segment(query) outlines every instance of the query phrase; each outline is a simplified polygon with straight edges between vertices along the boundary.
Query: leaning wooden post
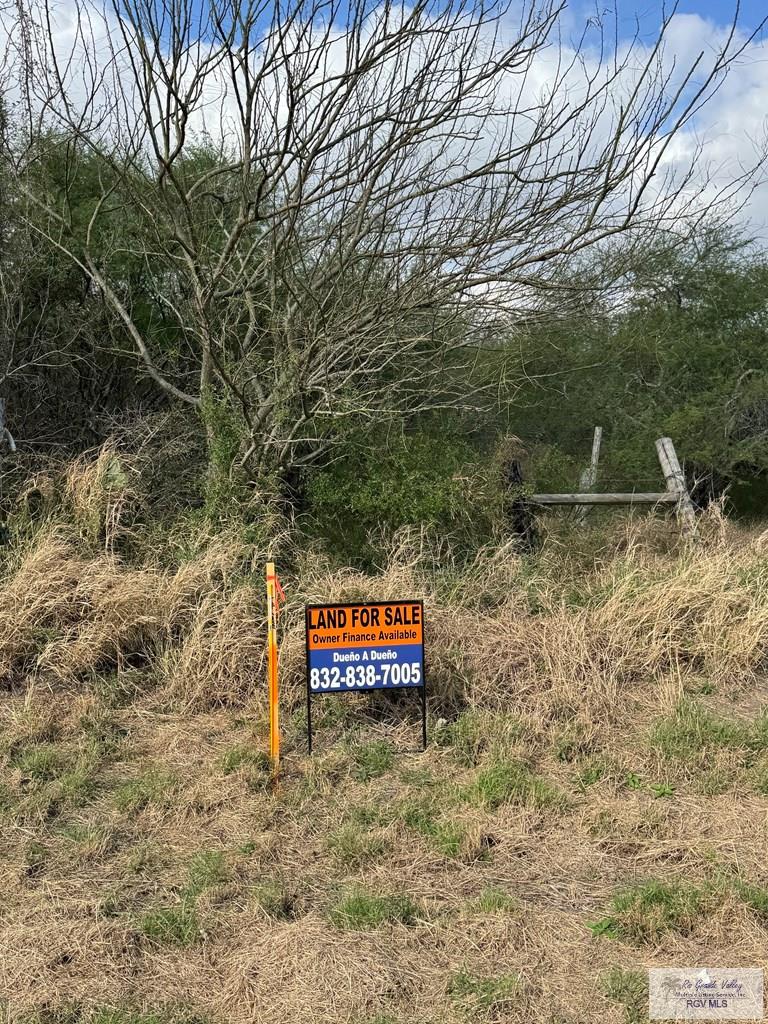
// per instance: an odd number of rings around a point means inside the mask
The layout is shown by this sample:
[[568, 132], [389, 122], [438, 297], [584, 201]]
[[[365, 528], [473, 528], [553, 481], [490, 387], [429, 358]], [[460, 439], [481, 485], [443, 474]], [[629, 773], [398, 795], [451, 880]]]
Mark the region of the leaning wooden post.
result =
[[[594, 430], [592, 450], [590, 466], [582, 472], [579, 483], [581, 492], [591, 492], [596, 485], [598, 473], [598, 467], [602, 435], [602, 426], [596, 426]], [[588, 510], [588, 506], [582, 505], [577, 508], [577, 517], [583, 521]]]
[[668, 492], [677, 496], [677, 511], [685, 532], [694, 532], [696, 525], [695, 509], [688, 492], [686, 482], [672, 440], [666, 436], [656, 441], [656, 447], [659, 460], [667, 485]]

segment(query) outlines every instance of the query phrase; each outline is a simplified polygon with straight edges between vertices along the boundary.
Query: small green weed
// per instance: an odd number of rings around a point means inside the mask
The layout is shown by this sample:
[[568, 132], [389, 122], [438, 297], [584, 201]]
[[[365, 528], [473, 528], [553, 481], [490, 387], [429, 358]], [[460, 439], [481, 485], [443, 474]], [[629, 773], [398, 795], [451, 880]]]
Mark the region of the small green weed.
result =
[[578, 789], [583, 792], [588, 788], [602, 780], [606, 775], [608, 770], [606, 764], [600, 760], [596, 760], [586, 763], [576, 774], [573, 780]]
[[374, 929], [386, 923], [401, 923], [407, 925], [415, 924], [419, 915], [419, 908], [407, 895], [378, 895], [356, 890], [341, 898], [330, 912], [330, 919], [333, 925], [342, 930], [369, 930]]
[[673, 796], [675, 791], [675, 787], [668, 783], [662, 782], [649, 785], [649, 790], [654, 797], [658, 799]]

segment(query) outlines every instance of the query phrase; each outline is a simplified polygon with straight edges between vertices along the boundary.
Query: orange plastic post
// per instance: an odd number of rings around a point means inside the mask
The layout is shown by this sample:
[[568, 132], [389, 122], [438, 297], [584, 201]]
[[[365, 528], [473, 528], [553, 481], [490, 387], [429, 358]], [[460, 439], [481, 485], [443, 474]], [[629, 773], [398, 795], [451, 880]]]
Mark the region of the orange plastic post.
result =
[[274, 769], [278, 769], [280, 750], [279, 709], [278, 666], [278, 655], [275, 622], [276, 618], [276, 576], [274, 563], [268, 562], [266, 568], [267, 603], [268, 637], [268, 673], [270, 717], [270, 755]]

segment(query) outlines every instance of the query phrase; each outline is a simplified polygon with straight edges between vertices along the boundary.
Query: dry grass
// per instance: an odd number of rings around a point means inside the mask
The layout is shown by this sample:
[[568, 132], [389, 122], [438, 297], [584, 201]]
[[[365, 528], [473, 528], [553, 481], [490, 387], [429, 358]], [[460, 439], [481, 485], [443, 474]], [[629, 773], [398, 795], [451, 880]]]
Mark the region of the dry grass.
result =
[[[586, 557], [552, 540], [538, 559], [526, 562], [508, 550], [486, 552], [469, 568], [434, 555], [421, 537], [403, 536], [382, 573], [332, 572], [320, 557], [300, 553], [283, 579], [290, 601], [282, 623], [284, 764], [277, 788], [265, 770], [262, 570], [267, 553], [233, 535], [191, 538], [183, 558], [121, 555], [121, 532], [134, 514], [140, 486], [116, 474], [113, 451], [70, 472], [65, 511], [29, 529], [0, 568], [0, 853], [0, 1008], [13, 1024], [167, 1024], [181, 1020], [314, 1024], [455, 1024], [501, 1021], [517, 1024], [635, 1024], [644, 1020], [642, 973], [648, 965], [719, 963], [767, 966], [768, 728], [763, 712], [768, 631], [768, 566], [765, 537], [711, 518], [696, 546], [682, 546], [661, 522], [619, 528]], [[433, 744], [416, 754], [417, 718], [412, 701], [317, 700], [317, 755], [306, 758], [303, 726], [303, 603], [422, 596], [426, 602]]]

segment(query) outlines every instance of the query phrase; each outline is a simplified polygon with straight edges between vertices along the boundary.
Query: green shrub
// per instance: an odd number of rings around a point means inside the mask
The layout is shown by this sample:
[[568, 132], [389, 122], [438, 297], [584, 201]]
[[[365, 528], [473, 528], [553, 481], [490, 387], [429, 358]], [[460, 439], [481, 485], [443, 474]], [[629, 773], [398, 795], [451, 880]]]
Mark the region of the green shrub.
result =
[[379, 435], [372, 439], [369, 448], [357, 448], [355, 459], [339, 459], [322, 469], [314, 471], [307, 481], [312, 533], [342, 560], [373, 568], [380, 556], [375, 538], [404, 526], [413, 525], [433, 527], [440, 536], [460, 533], [467, 549], [487, 540], [491, 530], [489, 514], [477, 499], [469, 512], [466, 466], [477, 462], [477, 454], [465, 440], [446, 431], [431, 433], [421, 430], [383, 444]]

